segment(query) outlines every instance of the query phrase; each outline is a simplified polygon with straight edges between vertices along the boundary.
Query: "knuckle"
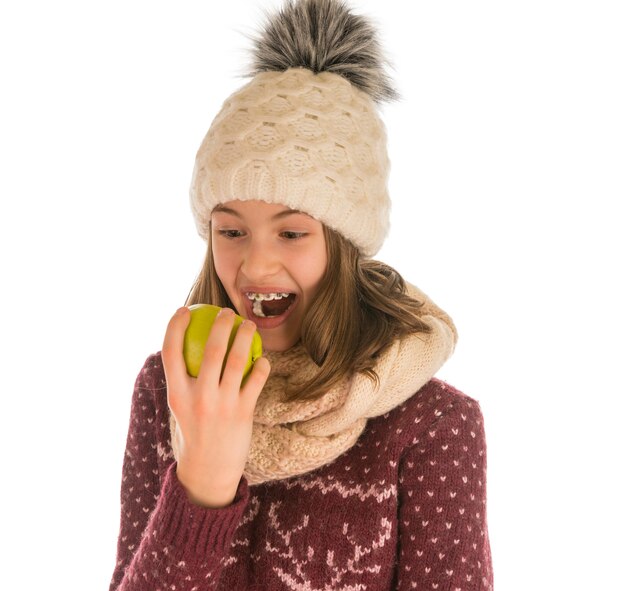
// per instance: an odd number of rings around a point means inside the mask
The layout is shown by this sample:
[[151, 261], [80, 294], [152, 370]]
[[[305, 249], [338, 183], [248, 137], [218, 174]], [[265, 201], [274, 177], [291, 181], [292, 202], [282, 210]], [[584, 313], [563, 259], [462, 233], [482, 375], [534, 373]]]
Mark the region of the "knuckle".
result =
[[217, 317], [216, 321], [226, 326], [234, 324], [235, 318], [235, 314], [226, 307], [224, 312]]
[[231, 399], [233, 397], [223, 396], [219, 397], [213, 396], [201, 397], [194, 402], [193, 413], [194, 420], [198, 421], [200, 424], [217, 421], [222, 426], [227, 425], [235, 420], [237, 411], [236, 405], [236, 401]]
[[170, 318], [170, 319], [167, 325], [167, 332], [170, 333], [176, 330], [176, 324], [180, 317], [179, 315], [175, 315]]
[[212, 331], [207, 340], [205, 344], [205, 352], [221, 353], [222, 354], [226, 351], [228, 344], [228, 339], [216, 332]]
[[238, 365], [242, 365], [246, 363], [248, 358], [248, 352], [240, 349], [233, 348], [229, 354], [229, 360], [234, 363]]
[[175, 348], [168, 344], [164, 344], [161, 350], [161, 356], [163, 361], [167, 364], [171, 362], [174, 358], [175, 354]]
[[209, 361], [214, 362], [220, 362], [223, 358], [225, 354], [226, 350], [226, 346], [219, 343], [208, 342], [205, 348], [205, 356]]
[[163, 344], [162, 349], [162, 355], [163, 353], [167, 354], [171, 354], [175, 349], [176, 348], [172, 342], [168, 339], [166, 339]]
[[181, 398], [177, 392], [171, 391], [168, 390], [167, 402], [169, 407], [176, 417], [182, 409], [181, 403]]
[[192, 407], [192, 415], [198, 422], [203, 422], [213, 417], [216, 413], [216, 409], [210, 398], [202, 396], [195, 398]]
[[266, 377], [270, 374], [271, 367], [269, 363], [265, 357], [261, 357], [255, 361], [254, 366], [254, 371], [262, 377]]

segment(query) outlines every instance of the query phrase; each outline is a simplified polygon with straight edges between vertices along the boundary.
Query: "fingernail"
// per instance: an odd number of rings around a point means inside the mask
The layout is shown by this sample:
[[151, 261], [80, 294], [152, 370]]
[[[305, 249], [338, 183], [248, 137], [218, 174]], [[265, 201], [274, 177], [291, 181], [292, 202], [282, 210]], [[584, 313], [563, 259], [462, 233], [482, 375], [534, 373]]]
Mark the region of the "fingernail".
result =
[[218, 314], [218, 316], [227, 316], [235, 313], [229, 308], [222, 308]]
[[176, 315], [180, 315], [184, 313], [187, 309], [187, 308], [183, 306], [176, 311]]

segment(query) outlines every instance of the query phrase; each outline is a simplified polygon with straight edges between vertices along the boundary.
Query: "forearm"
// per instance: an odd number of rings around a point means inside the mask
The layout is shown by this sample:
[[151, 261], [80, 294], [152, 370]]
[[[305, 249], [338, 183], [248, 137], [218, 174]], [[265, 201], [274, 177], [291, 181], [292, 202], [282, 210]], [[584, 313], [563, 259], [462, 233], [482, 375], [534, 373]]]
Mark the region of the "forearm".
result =
[[195, 588], [208, 590], [216, 588], [223, 564], [223, 558], [228, 554], [232, 540], [248, 500], [248, 484], [243, 478], [232, 502], [227, 507], [219, 509], [205, 508], [193, 504], [176, 476], [176, 464], [172, 464], [168, 470], [159, 500], [144, 532], [139, 546], [118, 585], [112, 582], [111, 591], [153, 591], [159, 588], [167, 589], [174, 588], [178, 591], [190, 591]]

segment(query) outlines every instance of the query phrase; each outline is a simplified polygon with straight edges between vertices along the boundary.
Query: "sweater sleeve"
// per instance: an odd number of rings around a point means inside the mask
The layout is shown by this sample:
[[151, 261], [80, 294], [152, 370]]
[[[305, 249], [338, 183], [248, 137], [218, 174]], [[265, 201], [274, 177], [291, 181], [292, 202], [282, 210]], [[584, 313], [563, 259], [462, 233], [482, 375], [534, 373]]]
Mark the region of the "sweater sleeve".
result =
[[150, 591], [175, 589], [179, 591], [208, 591], [217, 587], [224, 560], [227, 555], [234, 535], [247, 504], [249, 493], [247, 481], [242, 477], [234, 500], [227, 508], [209, 509], [191, 503], [176, 474], [176, 461], [168, 466], [161, 483], [159, 478], [157, 426], [155, 395], [157, 391], [150, 371], [154, 364], [154, 356], [149, 356], [138, 376], [133, 391], [130, 418], [121, 481], [121, 512], [116, 563], [110, 584], [109, 591]]
[[486, 516], [486, 445], [482, 414], [478, 403], [467, 396], [453, 403], [446, 411], [435, 410], [436, 422], [404, 452], [401, 460], [399, 486], [399, 540], [395, 591], [493, 591], [492, 563]]

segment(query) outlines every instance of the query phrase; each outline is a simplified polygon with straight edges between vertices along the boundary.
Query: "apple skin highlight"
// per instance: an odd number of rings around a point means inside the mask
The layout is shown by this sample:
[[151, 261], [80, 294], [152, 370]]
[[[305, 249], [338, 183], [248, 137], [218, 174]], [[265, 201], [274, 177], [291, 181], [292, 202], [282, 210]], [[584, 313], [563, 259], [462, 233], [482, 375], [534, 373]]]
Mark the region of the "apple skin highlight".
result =
[[[188, 374], [193, 377], [198, 377], [204, 353], [205, 346], [215, 319], [222, 308], [218, 306], [207, 304], [196, 304], [188, 307], [191, 315], [184, 337], [183, 346], [183, 355]], [[243, 376], [244, 381], [249, 374], [255, 361], [263, 355], [262, 342], [259, 332], [255, 331]], [[220, 376], [223, 372], [228, 354], [232, 346], [237, 331], [244, 319], [235, 313], [235, 319], [227, 347], [227, 351]]]

